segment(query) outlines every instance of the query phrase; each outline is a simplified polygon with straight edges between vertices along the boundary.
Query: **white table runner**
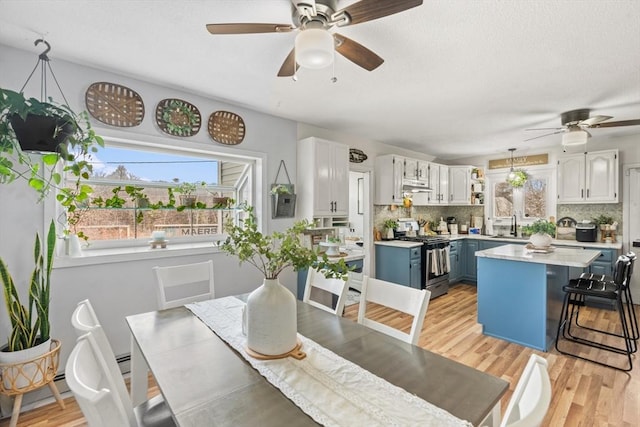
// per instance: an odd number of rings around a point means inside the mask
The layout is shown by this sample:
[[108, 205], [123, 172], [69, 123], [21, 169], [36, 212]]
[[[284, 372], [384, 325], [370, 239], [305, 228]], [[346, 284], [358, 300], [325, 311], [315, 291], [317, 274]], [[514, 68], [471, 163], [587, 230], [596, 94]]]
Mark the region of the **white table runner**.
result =
[[446, 411], [384, 380], [301, 335], [302, 349], [308, 356], [302, 360], [288, 358], [273, 360], [259, 360], [248, 356], [245, 350], [246, 338], [242, 333], [241, 322], [244, 302], [233, 296], [185, 305], [222, 339], [234, 348], [262, 375], [315, 421], [325, 426], [435, 426], [471, 426], [468, 422], [458, 419]]

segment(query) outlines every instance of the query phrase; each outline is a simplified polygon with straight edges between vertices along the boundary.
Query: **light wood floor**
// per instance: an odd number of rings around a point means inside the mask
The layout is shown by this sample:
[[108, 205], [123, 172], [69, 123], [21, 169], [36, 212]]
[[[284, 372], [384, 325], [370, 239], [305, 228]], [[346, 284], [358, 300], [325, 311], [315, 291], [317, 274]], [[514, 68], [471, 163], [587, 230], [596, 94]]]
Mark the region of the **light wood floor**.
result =
[[[451, 288], [449, 294], [430, 302], [419, 344], [422, 347], [467, 365], [505, 379], [512, 385], [502, 401], [502, 411], [504, 412], [514, 387], [530, 355], [536, 353], [548, 359], [553, 391], [552, 403], [544, 422], [544, 426], [640, 426], [640, 365], [629, 374], [556, 353], [555, 349], [547, 353], [541, 352], [482, 335], [480, 326], [476, 322], [476, 287], [460, 284]], [[18, 426], [85, 426], [85, 421], [72, 396], [64, 400], [68, 408], [63, 411], [55, 403], [21, 414]], [[614, 329], [615, 313], [587, 309], [585, 318], [595, 327]], [[375, 308], [378, 317], [399, 327], [409, 329], [412, 317]], [[357, 316], [358, 305], [353, 305], [346, 308], [345, 317], [354, 320]], [[592, 350], [589, 357], [604, 353]], [[150, 396], [158, 392], [155, 386], [150, 391]], [[2, 420], [0, 426], [8, 426], [8, 420]]]

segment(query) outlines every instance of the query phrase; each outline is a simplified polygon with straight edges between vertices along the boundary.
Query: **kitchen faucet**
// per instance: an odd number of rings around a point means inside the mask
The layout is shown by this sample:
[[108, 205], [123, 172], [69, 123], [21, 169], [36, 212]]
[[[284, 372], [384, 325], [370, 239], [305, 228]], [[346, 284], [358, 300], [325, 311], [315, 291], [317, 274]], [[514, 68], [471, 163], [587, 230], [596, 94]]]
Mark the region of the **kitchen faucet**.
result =
[[511, 229], [510, 234], [513, 236], [517, 236], [517, 216], [518, 215], [514, 214], [511, 219]]

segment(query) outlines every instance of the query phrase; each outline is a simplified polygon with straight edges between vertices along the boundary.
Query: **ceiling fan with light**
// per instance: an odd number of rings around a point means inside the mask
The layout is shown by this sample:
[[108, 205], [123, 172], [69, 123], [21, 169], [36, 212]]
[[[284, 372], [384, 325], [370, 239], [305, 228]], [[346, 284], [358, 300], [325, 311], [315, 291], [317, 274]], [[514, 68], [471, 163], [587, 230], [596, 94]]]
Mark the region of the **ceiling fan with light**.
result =
[[608, 122], [613, 116], [598, 115], [590, 117], [590, 109], [578, 109], [565, 112], [560, 115], [562, 127], [554, 128], [544, 128], [524, 129], [528, 131], [553, 130], [553, 132], [540, 135], [524, 140], [528, 141], [548, 136], [562, 133], [562, 145], [565, 146], [581, 145], [586, 144], [587, 140], [591, 135], [586, 129], [615, 127], [624, 126], [640, 125], [640, 119], [616, 121], [614, 122]]
[[299, 67], [316, 69], [326, 67], [333, 62], [334, 50], [357, 65], [369, 71], [374, 70], [385, 61], [371, 50], [340, 34], [330, 31], [337, 27], [343, 27], [373, 20], [404, 11], [422, 4], [424, 0], [362, 0], [337, 10], [336, 0], [292, 0], [292, 24], [242, 23], [230, 23], [208, 24], [206, 29], [213, 35], [232, 34], [275, 33], [285, 33], [298, 30], [294, 47], [284, 61], [278, 73], [278, 77], [294, 76]]

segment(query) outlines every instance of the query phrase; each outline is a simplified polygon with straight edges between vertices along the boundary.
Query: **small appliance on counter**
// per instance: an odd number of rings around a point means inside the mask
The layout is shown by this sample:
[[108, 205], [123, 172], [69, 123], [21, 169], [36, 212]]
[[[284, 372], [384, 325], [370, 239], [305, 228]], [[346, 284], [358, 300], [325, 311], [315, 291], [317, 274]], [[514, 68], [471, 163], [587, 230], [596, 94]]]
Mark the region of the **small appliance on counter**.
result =
[[576, 227], [577, 221], [570, 217], [563, 217], [558, 220], [556, 230], [557, 234], [556, 239], [561, 240], [576, 240]]
[[449, 233], [452, 235], [457, 235], [458, 233], [458, 226], [457, 221], [455, 217], [447, 217], [447, 222]]
[[597, 226], [591, 222], [587, 222], [583, 221], [584, 222], [577, 223], [575, 227], [576, 231], [576, 240], [582, 242], [595, 242], [597, 235]]

